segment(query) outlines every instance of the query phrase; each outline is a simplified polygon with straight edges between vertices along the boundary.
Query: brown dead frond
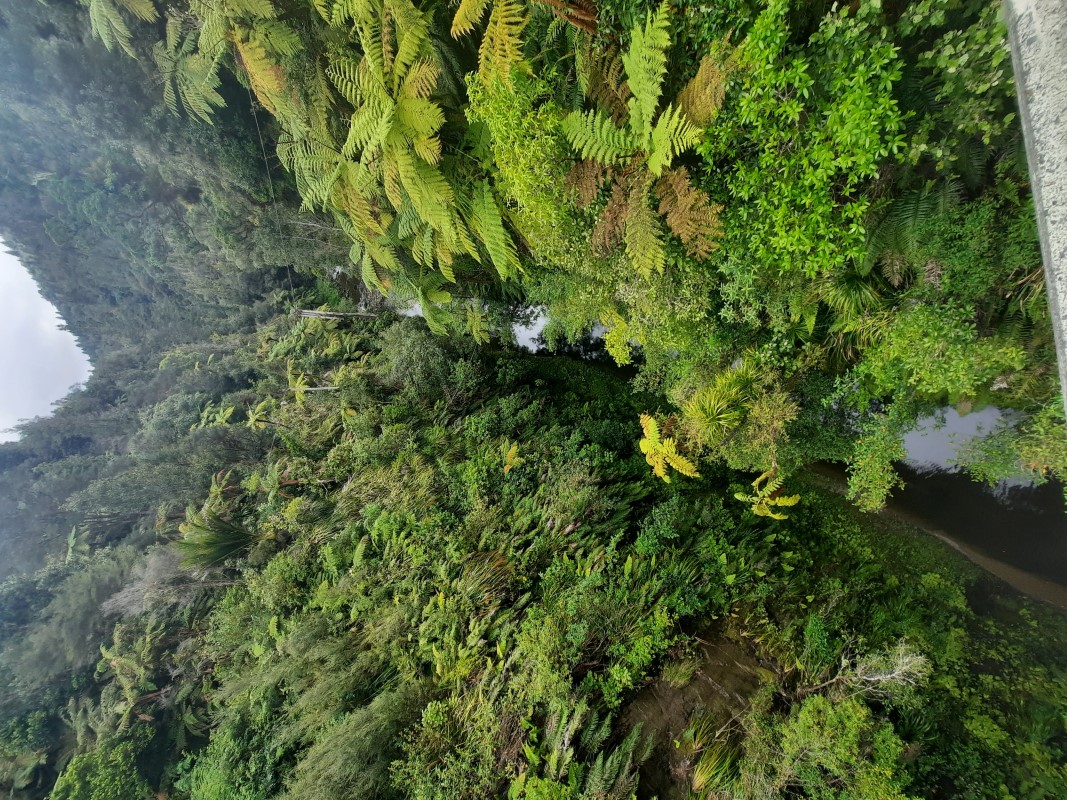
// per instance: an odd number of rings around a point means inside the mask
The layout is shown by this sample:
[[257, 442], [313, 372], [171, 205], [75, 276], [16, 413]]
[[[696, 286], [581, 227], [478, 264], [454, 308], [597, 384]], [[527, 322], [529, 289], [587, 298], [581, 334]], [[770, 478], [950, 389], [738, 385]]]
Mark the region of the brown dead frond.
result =
[[579, 79], [583, 92], [588, 100], [592, 101], [597, 107], [610, 114], [615, 122], [620, 125], [625, 122], [628, 112], [628, 104], [631, 94], [625, 79], [625, 71], [619, 48], [613, 45], [603, 48], [594, 43], [593, 36], [581, 36], [577, 45], [575, 55]]
[[626, 181], [617, 176], [613, 183], [609, 199], [592, 232], [592, 249], [598, 255], [606, 255], [614, 251], [623, 240], [629, 201], [629, 193]]
[[690, 121], [697, 126], [704, 127], [710, 124], [721, 107], [724, 100], [729, 73], [734, 66], [733, 52], [726, 40], [720, 42], [702, 60], [696, 74], [677, 96], [678, 105]]
[[575, 164], [568, 173], [566, 180], [567, 186], [573, 190], [579, 207], [584, 208], [593, 203], [597, 198], [601, 189], [606, 185], [613, 175], [613, 171], [610, 166], [592, 159], [582, 159]]
[[717, 240], [722, 230], [719, 214], [723, 208], [719, 205], [712, 203], [706, 194], [692, 184], [688, 171], [684, 166], [671, 171], [656, 183], [655, 189], [659, 202], [659, 211], [674, 234], [681, 240], [690, 256], [701, 259], [707, 258], [717, 248]]

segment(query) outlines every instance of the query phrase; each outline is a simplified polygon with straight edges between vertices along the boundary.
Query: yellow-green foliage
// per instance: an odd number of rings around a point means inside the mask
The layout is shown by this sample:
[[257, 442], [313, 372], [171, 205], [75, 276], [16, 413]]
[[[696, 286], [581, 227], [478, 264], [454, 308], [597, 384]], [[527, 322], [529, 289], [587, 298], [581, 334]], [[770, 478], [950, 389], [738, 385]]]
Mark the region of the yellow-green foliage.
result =
[[739, 492], [734, 495], [736, 499], [749, 504], [752, 512], [758, 516], [764, 516], [779, 520], [788, 519], [787, 515], [775, 511], [774, 507], [790, 507], [796, 505], [800, 500], [800, 495], [783, 495], [779, 493], [784, 482], [783, 478], [772, 470], [762, 474], [752, 482], [754, 491], [750, 494]]
[[668, 467], [688, 477], [699, 477], [697, 467], [688, 459], [677, 452], [677, 445], [673, 438], [661, 436], [659, 425], [651, 415], [641, 414], [640, 419], [643, 435], [638, 447], [645, 455], [646, 461], [653, 469], [654, 474], [669, 483]]

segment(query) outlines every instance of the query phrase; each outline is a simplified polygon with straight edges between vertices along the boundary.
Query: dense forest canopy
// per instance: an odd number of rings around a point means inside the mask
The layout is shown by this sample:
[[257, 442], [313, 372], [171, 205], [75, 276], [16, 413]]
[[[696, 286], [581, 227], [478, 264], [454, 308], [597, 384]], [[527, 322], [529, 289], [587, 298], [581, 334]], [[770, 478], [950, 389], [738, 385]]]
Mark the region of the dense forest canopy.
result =
[[[960, 455], [976, 479], [1067, 479], [1067, 440], [1031, 197], [999, 4], [988, 0], [636, 2], [629, 0], [40, 0], [0, 0], [0, 231], [94, 360], [91, 380], [0, 452], [0, 789], [21, 800], [252, 800], [312, 798], [623, 800], [630, 798], [1047, 798], [1067, 796], [1067, 624], [875, 511], [900, 483], [893, 466], [915, 421], [941, 407], [1005, 409], [999, 429]], [[601, 332], [611, 365], [514, 349], [512, 325], [543, 312], [550, 348]], [[804, 467], [825, 460], [848, 465], [847, 498]], [[418, 302], [419, 319], [394, 313]]]

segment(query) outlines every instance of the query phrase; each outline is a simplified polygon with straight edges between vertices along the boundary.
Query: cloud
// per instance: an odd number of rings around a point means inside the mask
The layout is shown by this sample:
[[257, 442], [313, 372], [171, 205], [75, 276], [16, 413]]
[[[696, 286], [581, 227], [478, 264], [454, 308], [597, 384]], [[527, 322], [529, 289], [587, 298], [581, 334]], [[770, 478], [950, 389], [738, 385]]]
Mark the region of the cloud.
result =
[[85, 381], [91, 372], [89, 360], [78, 347], [75, 338], [70, 332], [60, 329], [62, 322], [55, 308], [42, 297], [33, 279], [17, 259], [6, 250], [0, 241], [0, 441], [11, 441], [18, 437], [8, 430], [20, 420], [51, 414], [53, 404], [67, 395], [72, 387]]

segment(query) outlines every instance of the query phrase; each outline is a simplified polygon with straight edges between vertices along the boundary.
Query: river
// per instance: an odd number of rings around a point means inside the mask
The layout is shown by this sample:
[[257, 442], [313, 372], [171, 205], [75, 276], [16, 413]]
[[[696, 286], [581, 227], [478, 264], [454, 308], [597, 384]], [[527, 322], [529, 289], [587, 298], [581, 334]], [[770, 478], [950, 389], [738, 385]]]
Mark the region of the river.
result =
[[[1003, 414], [996, 408], [988, 407], [963, 416], [953, 408], [945, 408], [938, 417], [922, 420], [917, 428], [905, 437], [906, 461], [897, 466], [906, 486], [894, 493], [883, 513], [895, 516], [936, 537], [1017, 590], [1067, 611], [1067, 512], [1063, 486], [1053, 481], [1037, 487], [1023, 480], [1007, 481], [993, 488], [978, 483], [954, 467], [955, 452], [971, 438], [990, 432]], [[540, 335], [546, 321], [543, 314], [534, 313], [529, 323], [515, 326], [517, 345], [534, 353], [545, 345]], [[596, 335], [554, 351], [614, 365]], [[816, 465], [815, 471], [843, 482], [846, 470], [839, 464]]]

